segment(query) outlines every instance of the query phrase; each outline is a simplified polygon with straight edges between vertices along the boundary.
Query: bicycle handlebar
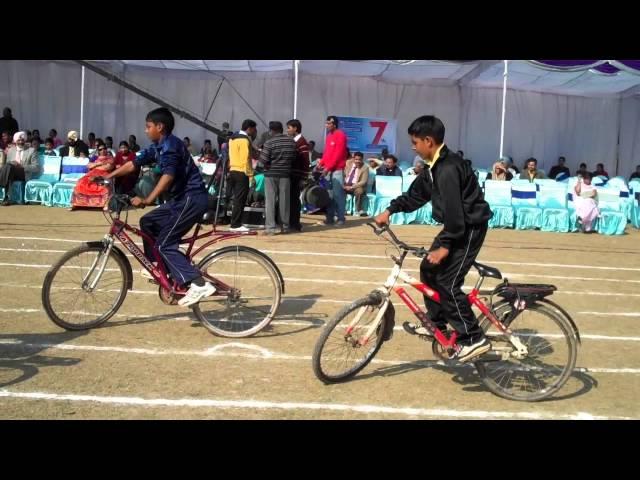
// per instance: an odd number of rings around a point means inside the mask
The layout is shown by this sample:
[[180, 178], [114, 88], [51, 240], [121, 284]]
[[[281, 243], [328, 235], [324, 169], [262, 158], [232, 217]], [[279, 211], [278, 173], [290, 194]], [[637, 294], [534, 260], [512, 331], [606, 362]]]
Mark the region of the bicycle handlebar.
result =
[[391, 229], [389, 225], [385, 225], [379, 228], [375, 223], [367, 223], [374, 231], [377, 236], [381, 236], [382, 234], [387, 233], [391, 239], [391, 243], [398, 248], [406, 251], [411, 252], [416, 256], [421, 258], [427, 255], [429, 253], [422, 247], [417, 247], [411, 246], [400, 240], [397, 237]]

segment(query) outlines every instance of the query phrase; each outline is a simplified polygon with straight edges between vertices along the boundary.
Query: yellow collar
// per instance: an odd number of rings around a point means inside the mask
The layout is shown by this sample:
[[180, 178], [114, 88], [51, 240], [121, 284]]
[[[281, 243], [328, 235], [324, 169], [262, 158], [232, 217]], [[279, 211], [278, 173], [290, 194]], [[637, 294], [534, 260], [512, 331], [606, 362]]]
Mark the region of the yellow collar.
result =
[[440, 155], [440, 153], [445, 144], [443, 143], [438, 149], [435, 153], [433, 158], [430, 162], [426, 163], [431, 170], [437, 161]]

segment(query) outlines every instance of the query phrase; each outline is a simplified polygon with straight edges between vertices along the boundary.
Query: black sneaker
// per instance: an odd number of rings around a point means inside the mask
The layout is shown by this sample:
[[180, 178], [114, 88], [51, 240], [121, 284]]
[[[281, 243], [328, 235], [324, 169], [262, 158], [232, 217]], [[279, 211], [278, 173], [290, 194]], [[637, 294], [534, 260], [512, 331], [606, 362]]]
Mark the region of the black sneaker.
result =
[[[433, 338], [433, 334], [426, 328], [421, 324], [413, 324], [407, 321], [403, 323], [403, 327], [406, 332], [412, 335], [415, 335], [431, 337]], [[447, 331], [446, 327], [438, 327], [443, 334], [447, 336]]]

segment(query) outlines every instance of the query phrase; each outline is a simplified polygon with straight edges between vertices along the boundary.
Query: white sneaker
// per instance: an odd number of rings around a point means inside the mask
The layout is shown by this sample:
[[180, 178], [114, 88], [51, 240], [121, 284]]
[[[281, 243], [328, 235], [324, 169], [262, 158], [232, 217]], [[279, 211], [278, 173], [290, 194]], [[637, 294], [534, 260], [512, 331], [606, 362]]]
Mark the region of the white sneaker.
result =
[[229, 228], [229, 231], [233, 232], [237, 232], [241, 233], [250, 232], [251, 230], [243, 225], [243, 226], [238, 227], [234, 228]]
[[452, 358], [461, 362], [466, 362], [491, 350], [491, 344], [486, 337], [473, 344], [468, 346], [459, 346], [456, 352]]
[[216, 292], [216, 288], [209, 282], [205, 282], [204, 286], [198, 286], [194, 283], [192, 283], [189, 289], [184, 297], [178, 301], [178, 305], [183, 306], [189, 306], [199, 302], [203, 298], [211, 295]]
[[[141, 268], [140, 273], [141, 276], [146, 279], [151, 280], [155, 280], [151, 273], [147, 270], [143, 268]], [[156, 266], [157, 266], [154, 261], [153, 265]]]

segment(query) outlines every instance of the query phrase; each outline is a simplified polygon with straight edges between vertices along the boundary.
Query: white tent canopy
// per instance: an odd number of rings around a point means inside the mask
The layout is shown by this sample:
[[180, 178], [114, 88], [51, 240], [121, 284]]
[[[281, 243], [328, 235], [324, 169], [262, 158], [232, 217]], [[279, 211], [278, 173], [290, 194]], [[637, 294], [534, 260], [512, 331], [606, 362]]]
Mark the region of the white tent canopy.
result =
[[[406, 61], [378, 60], [352, 61], [336, 60], [301, 60], [299, 68], [300, 72], [316, 75], [372, 77], [385, 82], [411, 84], [437, 83], [443, 85], [468, 85], [474, 87], [486, 87], [501, 88], [503, 77], [503, 60], [462, 62], [425, 60]], [[546, 70], [526, 61], [510, 61], [508, 88], [519, 90], [582, 96], [632, 95], [640, 93], [640, 76], [624, 71], [619, 72], [614, 75], [606, 75], [593, 70], [564, 72]], [[127, 66], [181, 70], [196, 70], [214, 72], [284, 72], [293, 70], [293, 60], [111, 60], [96, 62], [120, 63]]]
[[[420, 114], [435, 114], [444, 120], [447, 130], [445, 141], [454, 149], [462, 149], [476, 166], [489, 167], [499, 155], [504, 64], [502, 60], [479, 61], [301, 60], [298, 65], [297, 117], [301, 120], [306, 138], [322, 142], [324, 119], [328, 114], [396, 118], [398, 122], [398, 155], [403, 163], [410, 163], [413, 156], [406, 132], [409, 123]], [[568, 72], [550, 71], [526, 61], [509, 61], [508, 93], [506, 99], [504, 151], [518, 163], [533, 155], [546, 170], [563, 154], [573, 170], [582, 160], [592, 168], [601, 161], [612, 174], [619, 162], [619, 173], [626, 175], [639, 163], [640, 134], [637, 107], [640, 102], [640, 77], [626, 71], [607, 76], [590, 70]], [[228, 120], [236, 130], [244, 118], [258, 119], [260, 130], [265, 128], [261, 121], [291, 119], [294, 111], [294, 60], [91, 60], [127, 80], [203, 118], [210, 111], [207, 121], [218, 126]], [[44, 130], [55, 127], [62, 137], [67, 129], [79, 130], [81, 70], [77, 63], [65, 61], [0, 61], [0, 103], [11, 106], [22, 127]], [[84, 135], [92, 130], [100, 136], [112, 135], [116, 142], [133, 133], [144, 143], [142, 118], [154, 104], [87, 70], [85, 88]], [[178, 118], [176, 133], [199, 144], [212, 133]]]

